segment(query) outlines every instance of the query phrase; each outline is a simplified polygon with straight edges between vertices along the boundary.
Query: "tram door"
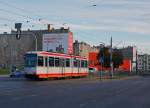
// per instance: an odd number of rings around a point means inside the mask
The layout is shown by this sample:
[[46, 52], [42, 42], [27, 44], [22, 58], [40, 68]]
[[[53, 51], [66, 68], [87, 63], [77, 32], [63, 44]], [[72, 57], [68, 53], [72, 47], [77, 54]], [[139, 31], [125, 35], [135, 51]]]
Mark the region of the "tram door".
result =
[[46, 66], [45, 70], [46, 68], [46, 74], [48, 78], [49, 70], [48, 61], [48, 57], [45, 57], [45, 68]]
[[65, 59], [63, 58], [60, 59], [61, 71], [62, 75], [66, 74], [65, 73]]
[[[48, 60], [48, 69], [49, 75], [54, 73], [56, 69], [55, 69], [54, 65], [55, 67], [55, 58], [53, 57], [49, 57]], [[57, 67], [58, 67], [58, 66], [57, 65]]]
[[80, 60], [77, 60], [77, 61], [78, 73], [82, 72], [81, 71], [80, 64]]

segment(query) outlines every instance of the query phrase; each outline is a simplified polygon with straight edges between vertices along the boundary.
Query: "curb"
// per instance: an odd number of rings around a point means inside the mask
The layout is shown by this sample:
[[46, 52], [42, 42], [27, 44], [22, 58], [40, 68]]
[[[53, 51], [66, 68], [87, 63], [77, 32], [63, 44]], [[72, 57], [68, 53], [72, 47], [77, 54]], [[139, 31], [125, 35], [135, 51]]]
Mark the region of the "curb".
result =
[[126, 76], [128, 77], [116, 78], [112, 78], [114, 79], [108, 78], [104, 78], [100, 79], [99, 77], [94, 78], [97, 80], [106, 81], [118, 80], [122, 80], [135, 79], [141, 77], [139, 76]]
[[9, 77], [9, 75], [7, 74], [5, 75], [0, 75], [0, 77]]

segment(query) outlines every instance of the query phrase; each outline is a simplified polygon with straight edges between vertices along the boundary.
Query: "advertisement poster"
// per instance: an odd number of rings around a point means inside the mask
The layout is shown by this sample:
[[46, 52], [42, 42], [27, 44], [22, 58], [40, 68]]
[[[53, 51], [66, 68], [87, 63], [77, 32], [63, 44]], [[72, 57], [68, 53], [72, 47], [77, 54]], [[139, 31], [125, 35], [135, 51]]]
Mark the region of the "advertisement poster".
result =
[[72, 54], [73, 50], [73, 37], [71, 32], [69, 33], [57, 33], [43, 34], [43, 40], [42, 44], [43, 43], [42, 47], [43, 51], [57, 52], [60, 53]]

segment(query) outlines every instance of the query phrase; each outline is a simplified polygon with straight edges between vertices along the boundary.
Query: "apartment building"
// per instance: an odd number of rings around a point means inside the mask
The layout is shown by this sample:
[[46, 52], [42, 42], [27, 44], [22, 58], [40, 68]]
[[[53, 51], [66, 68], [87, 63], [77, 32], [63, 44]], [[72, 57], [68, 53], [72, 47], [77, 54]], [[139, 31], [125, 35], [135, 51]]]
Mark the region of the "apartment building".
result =
[[136, 66], [138, 66], [138, 70], [141, 71], [150, 71], [150, 55], [146, 54], [142, 54], [144, 55], [138, 55], [138, 63], [137, 61], [138, 65]]
[[83, 57], [87, 57], [88, 59], [89, 55], [89, 52], [98, 52], [99, 50], [99, 48], [95, 46], [89, 46], [91, 45], [85, 42], [79, 42], [78, 40], [74, 40], [76, 41], [73, 43], [73, 51], [74, 55], [80, 56]]

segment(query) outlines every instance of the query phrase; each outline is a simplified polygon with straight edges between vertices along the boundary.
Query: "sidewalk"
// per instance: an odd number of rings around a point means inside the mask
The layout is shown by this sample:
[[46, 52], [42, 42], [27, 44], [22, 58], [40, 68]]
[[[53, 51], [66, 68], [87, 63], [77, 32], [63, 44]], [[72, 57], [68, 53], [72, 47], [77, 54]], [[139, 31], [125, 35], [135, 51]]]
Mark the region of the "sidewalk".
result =
[[124, 76], [115, 76], [112, 78], [111, 79], [109, 75], [104, 75], [106, 76], [102, 76], [100, 79], [100, 76], [87, 76], [88, 79], [95, 80], [100, 80], [104, 81], [109, 80], [121, 80], [134, 79], [141, 77], [142, 76], [136, 75], [131, 75], [133, 76], [128, 75]]
[[0, 75], [0, 78], [5, 77], [9, 77], [9, 74], [3, 74], [5, 75]]

